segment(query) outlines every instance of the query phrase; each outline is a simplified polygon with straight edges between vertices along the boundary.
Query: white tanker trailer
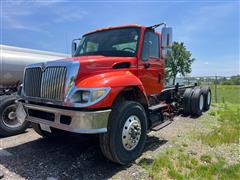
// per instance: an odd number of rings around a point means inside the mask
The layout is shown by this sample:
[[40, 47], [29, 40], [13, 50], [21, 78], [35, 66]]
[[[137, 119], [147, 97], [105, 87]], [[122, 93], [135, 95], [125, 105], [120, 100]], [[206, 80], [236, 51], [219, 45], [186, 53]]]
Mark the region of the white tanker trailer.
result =
[[18, 86], [21, 84], [23, 76], [24, 69], [26, 65], [38, 62], [40, 62], [59, 59], [64, 58], [69, 56], [66, 54], [57, 53], [44, 51], [35, 50], [4, 45], [0, 45], [0, 135], [7, 136], [17, 134], [24, 131], [28, 126], [28, 122], [19, 122], [15, 114], [16, 107], [15, 104], [16, 94]]

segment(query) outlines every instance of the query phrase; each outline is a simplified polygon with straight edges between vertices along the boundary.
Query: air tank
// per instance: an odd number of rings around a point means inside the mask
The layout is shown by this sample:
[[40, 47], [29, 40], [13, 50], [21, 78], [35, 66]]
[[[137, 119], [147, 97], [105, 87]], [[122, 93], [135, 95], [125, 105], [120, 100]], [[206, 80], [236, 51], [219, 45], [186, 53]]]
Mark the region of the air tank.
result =
[[35, 50], [31, 49], [15, 47], [11, 46], [4, 45], [0, 45], [0, 88], [5, 88], [12, 87], [16, 86], [19, 82], [22, 82], [24, 69], [26, 65], [34, 63], [47, 61], [52, 60], [62, 59], [70, 56], [68, 54], [56, 53], [52, 52]]

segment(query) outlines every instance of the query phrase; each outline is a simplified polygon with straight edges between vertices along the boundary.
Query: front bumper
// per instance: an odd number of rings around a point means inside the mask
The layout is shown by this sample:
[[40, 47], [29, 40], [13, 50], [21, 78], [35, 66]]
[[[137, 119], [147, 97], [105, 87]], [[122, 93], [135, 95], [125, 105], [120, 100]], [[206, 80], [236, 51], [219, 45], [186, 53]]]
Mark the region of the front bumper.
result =
[[83, 111], [69, 110], [52, 107], [43, 106], [32, 104], [24, 103], [17, 101], [17, 103], [22, 103], [23, 106], [27, 114], [27, 120], [35, 123], [44, 124], [55, 128], [60, 129], [71, 132], [85, 134], [96, 134], [103, 133], [107, 132], [107, 128], [109, 113], [110, 115], [111, 110], [91, 111]]

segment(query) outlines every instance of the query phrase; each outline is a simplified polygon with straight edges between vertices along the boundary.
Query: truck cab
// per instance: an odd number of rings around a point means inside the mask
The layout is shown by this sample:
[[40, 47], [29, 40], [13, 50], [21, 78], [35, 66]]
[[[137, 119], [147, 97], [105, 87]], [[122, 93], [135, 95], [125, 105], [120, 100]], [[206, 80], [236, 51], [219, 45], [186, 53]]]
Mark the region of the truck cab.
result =
[[[157, 32], [153, 29], [154, 28], [135, 25], [127, 25], [129, 26], [111, 27], [107, 28], [86, 34], [83, 37], [80, 41], [78, 47], [74, 44], [75, 50], [73, 47], [73, 56], [75, 57], [90, 56], [98, 56], [110, 57], [106, 63], [110, 64], [110, 71], [112, 71], [112, 68], [118, 71], [128, 71], [135, 75], [140, 80], [147, 95], [158, 93], [163, 89], [164, 71], [164, 62], [162, 54], [161, 34]], [[94, 70], [97, 71], [97, 68]]]
[[[99, 134], [100, 146], [103, 153], [107, 158], [116, 163], [123, 164], [128, 164], [137, 158], [142, 152], [146, 139], [146, 135], [149, 130], [158, 130], [170, 123], [169, 120], [173, 113], [173, 109], [179, 108], [183, 104], [182, 99], [179, 94], [183, 94], [186, 88], [175, 87], [170, 89], [164, 89], [164, 59], [170, 55], [172, 35], [172, 28], [166, 27], [166, 23], [163, 23], [148, 27], [137, 25], [131, 25], [114, 27], [110, 27], [98, 30], [83, 35], [81, 39], [74, 40], [72, 44], [72, 57], [60, 60], [28, 65], [25, 70], [22, 89], [19, 90], [19, 96], [17, 112], [18, 119], [26, 119], [31, 122], [35, 131], [44, 137], [57, 137], [60, 135], [64, 135], [68, 132], [84, 134]], [[196, 100], [196, 108], [198, 108], [198, 113], [202, 110], [205, 104], [201, 104]], [[206, 98], [201, 91], [196, 93], [196, 99]], [[163, 26], [161, 34], [154, 29], [160, 26]]]

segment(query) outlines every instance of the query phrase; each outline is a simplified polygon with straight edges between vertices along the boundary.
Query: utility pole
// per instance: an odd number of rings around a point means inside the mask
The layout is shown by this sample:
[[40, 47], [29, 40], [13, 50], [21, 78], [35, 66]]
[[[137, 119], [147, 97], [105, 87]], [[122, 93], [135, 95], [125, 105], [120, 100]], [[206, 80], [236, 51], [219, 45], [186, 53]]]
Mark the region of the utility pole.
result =
[[215, 88], [215, 101], [217, 104], [218, 99], [217, 94], [217, 82], [218, 84], [217, 76], [215, 76], [215, 82], [214, 80]]

